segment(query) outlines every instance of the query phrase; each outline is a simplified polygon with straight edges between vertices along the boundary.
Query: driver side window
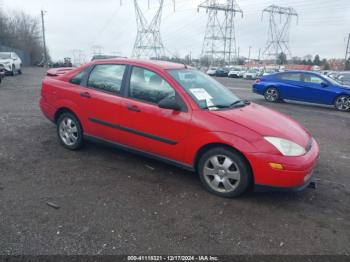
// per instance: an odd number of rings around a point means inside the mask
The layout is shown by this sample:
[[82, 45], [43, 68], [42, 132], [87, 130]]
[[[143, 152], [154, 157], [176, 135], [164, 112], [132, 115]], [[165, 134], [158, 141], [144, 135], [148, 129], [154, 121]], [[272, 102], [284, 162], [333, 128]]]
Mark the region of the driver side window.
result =
[[130, 80], [129, 97], [146, 102], [158, 104], [162, 100], [165, 98], [175, 97], [175, 91], [162, 77], [155, 73], [146, 69], [138, 67], [133, 67]]

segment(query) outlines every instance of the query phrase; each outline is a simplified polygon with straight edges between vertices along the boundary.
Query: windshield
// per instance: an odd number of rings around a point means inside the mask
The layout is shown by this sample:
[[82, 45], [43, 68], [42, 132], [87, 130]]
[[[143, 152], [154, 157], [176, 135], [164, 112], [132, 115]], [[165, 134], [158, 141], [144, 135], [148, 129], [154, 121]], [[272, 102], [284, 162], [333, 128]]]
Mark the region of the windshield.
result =
[[333, 85], [339, 85], [339, 82], [338, 82], [332, 78], [328, 76], [324, 75], [322, 77], [324, 78]]
[[248, 70], [248, 73], [257, 73], [257, 70]]
[[171, 75], [193, 99], [197, 103], [199, 107], [203, 109], [207, 109], [216, 110], [220, 108], [230, 108], [236, 105], [242, 106], [241, 100], [229, 90], [218, 82], [213, 79], [200, 71], [188, 69], [181, 70], [167, 70]]
[[0, 59], [10, 59], [11, 57], [12, 56], [8, 53], [0, 53]]

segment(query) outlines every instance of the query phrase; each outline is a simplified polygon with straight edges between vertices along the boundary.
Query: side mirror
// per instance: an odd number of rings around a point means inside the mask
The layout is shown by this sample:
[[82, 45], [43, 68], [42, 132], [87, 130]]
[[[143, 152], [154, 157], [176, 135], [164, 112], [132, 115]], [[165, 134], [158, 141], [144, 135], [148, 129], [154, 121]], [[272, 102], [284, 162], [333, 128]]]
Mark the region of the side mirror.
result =
[[325, 88], [328, 87], [328, 84], [324, 82], [322, 82], [321, 85], [321, 87]]
[[159, 107], [164, 109], [168, 109], [178, 111], [182, 110], [180, 104], [176, 101], [175, 97], [170, 97], [172, 98], [165, 98], [161, 100], [158, 104]]

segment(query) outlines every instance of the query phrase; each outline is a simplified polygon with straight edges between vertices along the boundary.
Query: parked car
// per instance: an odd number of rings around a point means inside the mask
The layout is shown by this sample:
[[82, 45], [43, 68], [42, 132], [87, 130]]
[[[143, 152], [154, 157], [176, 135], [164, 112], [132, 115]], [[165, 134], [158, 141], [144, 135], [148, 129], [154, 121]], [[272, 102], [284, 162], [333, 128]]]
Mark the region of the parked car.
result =
[[343, 73], [338, 76], [336, 80], [342, 84], [342, 85], [346, 85], [350, 86], [350, 72], [348, 73]]
[[344, 111], [350, 111], [350, 87], [348, 86], [342, 85], [331, 78], [321, 74], [313, 72], [301, 71], [291, 71], [289, 72], [279, 73], [267, 76], [264, 76], [258, 79], [253, 86], [253, 92], [263, 95], [268, 102], [276, 102], [285, 99], [295, 100], [313, 103], [330, 105], [334, 105], [337, 110]]
[[273, 74], [279, 71], [277, 70], [278, 71], [274, 70], [267, 70], [263, 72], [263, 76], [265, 76]]
[[257, 79], [259, 75], [259, 71], [255, 69], [250, 69], [244, 73], [243, 76], [244, 79], [249, 79], [253, 80]]
[[233, 68], [229, 71], [228, 76], [228, 77], [233, 78], [242, 78], [245, 71], [244, 69], [238, 68]]
[[6, 73], [14, 76], [16, 73], [21, 74], [22, 72], [22, 62], [18, 55], [16, 53], [12, 52], [0, 52], [0, 65], [2, 65]]
[[290, 190], [301, 190], [309, 184], [319, 155], [319, 146], [309, 132], [297, 122], [282, 114], [262, 106], [239, 99], [236, 95], [206, 74], [181, 64], [160, 61], [124, 59], [95, 61], [57, 76], [46, 76], [42, 83], [40, 106], [45, 116], [56, 124], [58, 137], [62, 145], [69, 150], [76, 150], [82, 147], [85, 140], [100, 142], [163, 161], [197, 172], [203, 185], [208, 191], [223, 197], [236, 197], [254, 185], [255, 189]]
[[216, 72], [215, 76], [218, 77], [227, 77], [229, 72], [229, 69], [225, 68], [218, 68], [216, 71]]
[[215, 67], [210, 67], [207, 71], [206, 73], [211, 76], [216, 76], [217, 68]]

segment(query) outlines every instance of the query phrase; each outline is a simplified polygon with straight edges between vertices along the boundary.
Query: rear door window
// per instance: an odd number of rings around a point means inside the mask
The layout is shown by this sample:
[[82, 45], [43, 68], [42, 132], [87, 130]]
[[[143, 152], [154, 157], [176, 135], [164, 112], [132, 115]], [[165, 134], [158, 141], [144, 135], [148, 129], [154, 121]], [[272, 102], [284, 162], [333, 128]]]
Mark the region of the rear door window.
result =
[[279, 78], [283, 80], [296, 81], [301, 81], [302, 78], [301, 77], [302, 74], [300, 73], [283, 73], [285, 74], [281, 74], [280, 73]]
[[108, 64], [110, 65], [96, 65], [90, 74], [87, 84], [88, 87], [90, 87], [103, 91], [105, 91], [119, 94], [122, 86], [122, 83], [126, 66], [124, 65], [114, 65]]
[[69, 81], [71, 84], [80, 85], [86, 73], [86, 70], [83, 70], [83, 71], [79, 73], [70, 79], [70, 81]]

